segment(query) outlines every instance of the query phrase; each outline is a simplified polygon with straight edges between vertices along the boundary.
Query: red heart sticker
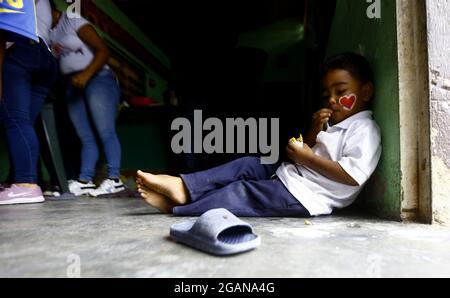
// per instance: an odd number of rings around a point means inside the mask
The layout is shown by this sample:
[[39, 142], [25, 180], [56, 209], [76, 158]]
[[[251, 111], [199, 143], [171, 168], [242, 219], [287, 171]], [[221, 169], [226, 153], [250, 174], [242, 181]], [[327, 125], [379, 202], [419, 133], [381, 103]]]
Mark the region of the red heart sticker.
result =
[[344, 109], [351, 110], [353, 109], [355, 104], [357, 100], [357, 99], [356, 95], [352, 94], [340, 98], [338, 103], [344, 107]]

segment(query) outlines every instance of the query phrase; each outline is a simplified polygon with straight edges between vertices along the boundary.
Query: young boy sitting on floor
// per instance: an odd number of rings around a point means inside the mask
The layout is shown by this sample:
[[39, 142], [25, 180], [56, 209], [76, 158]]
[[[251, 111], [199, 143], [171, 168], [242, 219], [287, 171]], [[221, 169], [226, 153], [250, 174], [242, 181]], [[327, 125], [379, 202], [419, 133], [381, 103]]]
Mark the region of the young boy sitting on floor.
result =
[[333, 209], [344, 208], [352, 204], [376, 168], [381, 154], [381, 141], [379, 127], [372, 118], [372, 113], [368, 108], [374, 92], [373, 77], [371, 67], [364, 57], [350, 52], [330, 57], [322, 66], [322, 98], [326, 107], [314, 114], [311, 130], [305, 139], [305, 144], [290, 142], [287, 147], [287, 154], [291, 161], [280, 165], [263, 165], [259, 158], [246, 157], [206, 171], [175, 177], [164, 175], [154, 175], [139, 171], [137, 181], [139, 193], [145, 201], [163, 212], [187, 216], [198, 216], [211, 209], [224, 208], [238, 216], [259, 217], [306, 217], [332, 214]]

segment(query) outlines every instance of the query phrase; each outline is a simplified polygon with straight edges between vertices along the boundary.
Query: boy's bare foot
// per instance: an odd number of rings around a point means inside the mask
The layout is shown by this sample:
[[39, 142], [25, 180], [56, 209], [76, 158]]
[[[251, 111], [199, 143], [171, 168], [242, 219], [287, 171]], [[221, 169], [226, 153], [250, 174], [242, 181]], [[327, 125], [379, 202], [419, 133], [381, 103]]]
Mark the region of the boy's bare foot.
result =
[[172, 210], [175, 206], [175, 204], [168, 198], [161, 194], [151, 190], [144, 186], [138, 186], [138, 191], [141, 196], [147, 203], [156, 208], [162, 212], [168, 214], [172, 213]]
[[188, 204], [189, 194], [186, 188], [182, 179], [178, 177], [176, 177], [165, 175], [155, 175], [148, 173], [138, 171], [138, 184], [141, 183], [149, 189], [157, 192], [167, 197], [172, 200], [175, 204], [179, 205], [183, 205]]

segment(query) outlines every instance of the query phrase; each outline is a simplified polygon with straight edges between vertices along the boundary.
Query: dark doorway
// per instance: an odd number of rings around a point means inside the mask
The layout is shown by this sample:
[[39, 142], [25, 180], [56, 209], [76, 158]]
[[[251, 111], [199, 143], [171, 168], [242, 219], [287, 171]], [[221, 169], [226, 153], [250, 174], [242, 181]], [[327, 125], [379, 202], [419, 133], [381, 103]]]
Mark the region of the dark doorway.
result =
[[[156, 45], [162, 49], [171, 60], [172, 66], [169, 85], [182, 99], [182, 106], [171, 117], [184, 116], [192, 119], [193, 109], [202, 109], [204, 117], [233, 118], [239, 117], [270, 118], [280, 118], [280, 152], [284, 152], [284, 140], [307, 130], [311, 113], [318, 107], [314, 100], [317, 84], [316, 76], [319, 65], [323, 60], [329, 32], [335, 9], [335, 1], [279, 0], [215, 1], [133, 0], [112, 0]], [[288, 19], [303, 26], [304, 34], [300, 45], [296, 48], [294, 44], [285, 52], [271, 52], [259, 45], [274, 37], [265, 33], [264, 29], [276, 24], [281, 24]], [[174, 162], [171, 168], [174, 172], [201, 170], [237, 158], [237, 154], [171, 156], [167, 159]], [[259, 33], [255, 46], [242, 46], [242, 36]], [[288, 75], [277, 78], [277, 70], [284, 71]], [[302, 60], [297, 69], [293, 67], [293, 60]], [[272, 72], [271, 76], [266, 75], [268, 71]], [[295, 49], [299, 49], [297, 56]]]

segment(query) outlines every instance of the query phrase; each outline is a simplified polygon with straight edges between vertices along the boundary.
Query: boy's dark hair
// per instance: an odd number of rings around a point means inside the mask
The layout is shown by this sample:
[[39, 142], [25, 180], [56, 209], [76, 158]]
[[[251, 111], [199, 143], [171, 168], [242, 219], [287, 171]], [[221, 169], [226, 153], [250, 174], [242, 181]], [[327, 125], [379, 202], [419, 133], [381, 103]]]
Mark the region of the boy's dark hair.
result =
[[349, 52], [332, 56], [327, 59], [321, 67], [320, 76], [322, 78], [330, 71], [340, 69], [348, 71], [353, 77], [359, 80], [364, 84], [369, 82], [373, 82], [373, 72], [371, 67], [369, 63], [365, 57], [355, 53]]

